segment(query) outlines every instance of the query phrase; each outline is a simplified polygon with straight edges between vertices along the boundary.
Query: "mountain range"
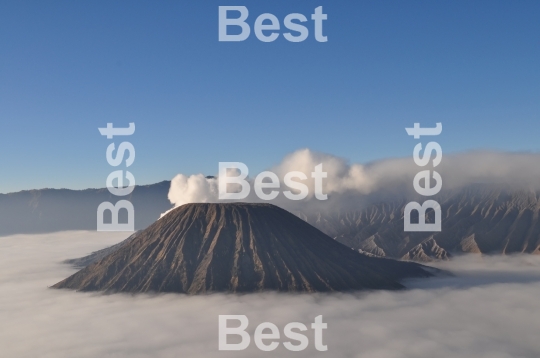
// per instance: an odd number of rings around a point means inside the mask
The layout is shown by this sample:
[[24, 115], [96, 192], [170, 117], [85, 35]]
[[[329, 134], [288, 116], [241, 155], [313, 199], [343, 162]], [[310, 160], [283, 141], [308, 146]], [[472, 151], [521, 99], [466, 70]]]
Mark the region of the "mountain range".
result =
[[[441, 204], [442, 218], [442, 232], [404, 232], [403, 227], [403, 210], [407, 202], [403, 200], [388, 201], [371, 205], [361, 210], [304, 215], [298, 214], [304, 219], [338, 241], [354, 249], [380, 256], [419, 261], [428, 261], [439, 259], [448, 259], [451, 255], [464, 253], [503, 254], [523, 253], [540, 254], [540, 193], [533, 190], [513, 190], [507, 187], [495, 186], [472, 185], [465, 188], [449, 191], [434, 198]], [[428, 222], [433, 220], [433, 215], [427, 215]]]
[[[445, 190], [435, 198], [442, 206], [442, 231], [438, 233], [408, 233], [403, 231], [403, 209], [408, 201], [402, 197], [386, 197], [380, 200], [371, 199], [371, 203], [357, 208], [321, 211], [292, 211], [297, 215], [337, 241], [363, 253], [377, 256], [420, 261], [443, 260], [460, 253], [504, 254], [521, 253], [540, 254], [540, 193], [534, 190], [514, 189], [509, 186], [484, 185], [476, 184], [453, 190]], [[90, 189], [81, 191], [46, 189], [0, 195], [0, 236], [22, 233], [40, 233], [67, 230], [96, 230], [96, 207], [103, 201], [117, 202], [118, 198], [111, 195], [107, 189]], [[145, 229], [172, 207], [167, 198], [170, 182], [165, 181], [154, 185], [137, 186], [129, 197], [135, 208], [135, 226], [137, 230]]]
[[160, 217], [161, 213], [170, 209], [171, 205], [167, 198], [170, 185], [169, 180], [151, 185], [136, 186], [130, 195], [123, 197], [113, 196], [107, 188], [99, 189], [73, 190], [63, 189], [45, 189], [24, 191], [6, 194], [0, 194], [0, 236], [19, 234], [45, 233], [69, 230], [97, 230], [97, 209], [100, 204], [107, 201], [114, 204], [118, 201], [123, 199], [131, 201], [135, 209], [135, 230], [144, 229]]

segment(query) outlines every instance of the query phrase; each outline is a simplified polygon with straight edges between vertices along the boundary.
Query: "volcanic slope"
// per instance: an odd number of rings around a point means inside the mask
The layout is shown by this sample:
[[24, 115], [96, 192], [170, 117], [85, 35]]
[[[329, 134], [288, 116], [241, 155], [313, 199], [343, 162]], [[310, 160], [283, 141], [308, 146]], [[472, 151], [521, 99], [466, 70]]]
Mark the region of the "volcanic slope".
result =
[[175, 209], [140, 233], [130, 241], [111, 254], [93, 263], [52, 287], [86, 291], [127, 292], [175, 292], [193, 294], [216, 292], [256, 292], [265, 291], [306, 292], [342, 291], [368, 289], [399, 289], [404, 287], [398, 282], [405, 278], [431, 276], [430, 269], [415, 263], [365, 256], [337, 242], [314, 227], [287, 211], [271, 204], [228, 203], [224, 204], [187, 204]]

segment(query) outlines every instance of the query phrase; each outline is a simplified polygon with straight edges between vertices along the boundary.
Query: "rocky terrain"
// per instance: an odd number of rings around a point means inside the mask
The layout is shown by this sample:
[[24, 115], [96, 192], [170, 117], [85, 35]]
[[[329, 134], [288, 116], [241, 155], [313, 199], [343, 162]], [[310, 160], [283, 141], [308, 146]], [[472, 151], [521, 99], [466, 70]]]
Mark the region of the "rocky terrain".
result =
[[[514, 191], [504, 187], [488, 187], [477, 185], [463, 189], [450, 191], [435, 198], [442, 207], [442, 231], [436, 233], [422, 232], [412, 233], [403, 231], [403, 210], [407, 202], [403, 200], [399, 200], [374, 204], [362, 210], [345, 212], [321, 213], [314, 215], [299, 215], [307, 221], [338, 241], [352, 248], [379, 256], [420, 261], [428, 261], [436, 259], [446, 259], [454, 254], [469, 253], [502, 254], [523, 253], [540, 254], [540, 194], [531, 190]], [[433, 216], [428, 214], [428, 222], [433, 221]]]

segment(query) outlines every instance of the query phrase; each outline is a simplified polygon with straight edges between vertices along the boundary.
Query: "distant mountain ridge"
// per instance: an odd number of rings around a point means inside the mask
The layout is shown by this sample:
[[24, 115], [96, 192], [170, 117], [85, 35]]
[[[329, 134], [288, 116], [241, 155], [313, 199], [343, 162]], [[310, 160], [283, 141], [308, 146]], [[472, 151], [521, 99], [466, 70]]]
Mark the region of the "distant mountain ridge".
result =
[[296, 216], [276, 206], [269, 204], [229, 203], [225, 204], [186, 204], [175, 209], [108, 255], [92, 263], [73, 275], [52, 287], [88, 291], [125, 292], [173, 292], [193, 294], [216, 292], [260, 292], [264, 291], [305, 292], [343, 291], [369, 289], [401, 289], [400, 280], [407, 278], [432, 276], [432, 270], [418, 264], [365, 256], [337, 242]]
[[47, 189], [24, 191], [7, 194], [0, 194], [0, 236], [19, 234], [43, 233], [68, 230], [97, 230], [97, 208], [103, 202], [108, 201], [114, 204], [118, 201], [124, 199], [132, 202], [135, 212], [135, 229], [137, 230], [145, 228], [159, 218], [160, 214], [168, 210], [172, 207], [167, 197], [171, 181], [164, 181], [153, 185], [136, 186], [130, 195], [123, 197], [114, 196], [106, 188], [100, 189], [73, 190], [63, 189]]

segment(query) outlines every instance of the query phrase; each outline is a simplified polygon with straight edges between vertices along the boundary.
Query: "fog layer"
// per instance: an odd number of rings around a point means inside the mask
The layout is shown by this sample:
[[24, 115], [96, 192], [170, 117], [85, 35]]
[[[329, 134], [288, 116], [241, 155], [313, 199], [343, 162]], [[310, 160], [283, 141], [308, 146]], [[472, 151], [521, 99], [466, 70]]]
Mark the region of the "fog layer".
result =
[[[260, 356], [273, 357], [364, 357], [369, 358], [420, 357], [540, 357], [540, 258], [532, 256], [481, 258], [477, 256], [458, 258], [441, 266], [456, 273], [454, 277], [411, 281], [406, 283], [412, 289], [402, 292], [377, 292], [356, 294], [302, 295], [279, 294], [186, 296], [172, 294], [156, 296], [101, 295], [58, 290], [46, 288], [76, 271], [60, 262], [116, 243], [128, 236], [124, 233], [64, 232], [44, 235], [20, 235], [0, 238], [0, 356], [11, 357], [254, 357]], [[281, 329], [289, 322], [296, 321], [309, 325], [315, 316], [322, 315], [328, 326], [322, 339], [328, 347], [327, 353], [314, 350], [312, 329], [308, 330], [309, 348], [301, 352], [288, 352], [281, 343], [276, 351], [268, 353], [258, 351], [253, 343], [243, 352], [218, 352], [218, 314], [244, 314], [251, 320], [248, 331], [252, 333], [258, 323], [271, 321]]]

